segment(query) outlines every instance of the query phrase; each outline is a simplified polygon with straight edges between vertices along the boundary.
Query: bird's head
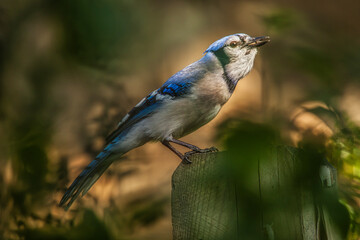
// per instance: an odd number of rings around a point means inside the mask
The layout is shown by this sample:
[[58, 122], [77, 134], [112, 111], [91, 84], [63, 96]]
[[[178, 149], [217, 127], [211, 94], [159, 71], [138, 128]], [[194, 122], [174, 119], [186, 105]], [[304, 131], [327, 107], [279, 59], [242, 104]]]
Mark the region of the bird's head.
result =
[[222, 51], [224, 55], [234, 61], [239, 58], [250, 58], [254, 56], [257, 52], [257, 48], [265, 44], [270, 41], [270, 37], [266, 36], [258, 37], [251, 37], [248, 35], [243, 33], [239, 33], [224, 37], [216, 41], [212, 44], [209, 47], [204, 53], [211, 52], [216, 53]]
[[271, 38], [267, 36], [257, 37], [251, 37], [248, 35], [243, 33], [239, 33], [224, 37], [216, 41], [209, 46], [205, 53], [209, 54], [213, 53], [217, 57], [224, 68], [232, 78], [233, 77], [236, 81], [243, 77], [251, 70], [255, 56], [257, 52], [257, 48], [269, 42]]

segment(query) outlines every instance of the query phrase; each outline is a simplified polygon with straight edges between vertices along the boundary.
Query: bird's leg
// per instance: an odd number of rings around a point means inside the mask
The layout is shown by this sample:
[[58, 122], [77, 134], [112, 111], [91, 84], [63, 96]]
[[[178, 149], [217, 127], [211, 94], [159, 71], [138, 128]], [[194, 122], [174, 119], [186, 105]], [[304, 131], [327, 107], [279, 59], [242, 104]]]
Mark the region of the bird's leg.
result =
[[179, 140], [172, 138], [167, 140], [170, 142], [172, 142], [174, 143], [188, 148], [192, 150], [193, 151], [186, 153], [203, 153], [212, 152], [216, 152], [219, 150], [214, 147], [202, 149], [196, 146]]
[[176, 149], [171, 145], [170, 144], [168, 140], [164, 140], [163, 139], [162, 144], [168, 148], [174, 153], [182, 160], [188, 163], [192, 163], [191, 159], [190, 161], [188, 157], [188, 156], [183, 155], [183, 154]]
[[167, 140], [170, 142], [173, 142], [174, 143], [185, 147], [197, 152], [199, 152], [203, 149], [200, 149], [200, 148], [196, 146], [182, 141], [172, 138]]

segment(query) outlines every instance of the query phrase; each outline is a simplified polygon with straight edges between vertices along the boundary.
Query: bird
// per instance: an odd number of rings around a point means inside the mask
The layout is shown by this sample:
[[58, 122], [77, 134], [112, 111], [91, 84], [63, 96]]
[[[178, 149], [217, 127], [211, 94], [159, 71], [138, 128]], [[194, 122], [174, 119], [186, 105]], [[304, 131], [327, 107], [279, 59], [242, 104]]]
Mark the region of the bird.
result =
[[203, 149], [178, 139], [193, 132], [213, 119], [232, 95], [239, 80], [245, 77], [251, 70], [259, 47], [270, 41], [270, 36], [252, 37], [244, 33], [239, 33], [226, 36], [214, 42], [208, 47], [199, 60], [187, 66], [169, 78], [162, 86], [145, 97], [121, 120], [117, 127], [106, 139], [105, 147], [96, 157], [80, 174], [68, 188], [60, 201], [59, 205], [67, 211], [80, 194], [84, 196], [110, 165], [126, 153], [148, 142], [159, 141], [186, 163], [191, 163], [188, 153], [183, 154], [170, 144], [180, 145], [189, 149], [193, 152], [203, 152], [216, 151], [216, 148], [207, 148]]

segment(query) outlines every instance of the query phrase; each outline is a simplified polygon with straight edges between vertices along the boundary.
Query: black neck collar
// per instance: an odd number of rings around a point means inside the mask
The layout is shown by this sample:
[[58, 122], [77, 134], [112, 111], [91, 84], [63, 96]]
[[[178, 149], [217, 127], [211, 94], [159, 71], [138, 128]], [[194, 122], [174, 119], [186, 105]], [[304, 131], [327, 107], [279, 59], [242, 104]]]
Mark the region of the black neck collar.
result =
[[213, 52], [216, 57], [217, 57], [221, 64], [224, 72], [222, 76], [228, 87], [229, 92], [232, 93], [234, 90], [236, 86], [236, 81], [233, 81], [231, 78], [227, 73], [226, 69], [226, 65], [230, 63], [230, 59], [225, 53], [223, 48], [222, 48], [217, 51]]

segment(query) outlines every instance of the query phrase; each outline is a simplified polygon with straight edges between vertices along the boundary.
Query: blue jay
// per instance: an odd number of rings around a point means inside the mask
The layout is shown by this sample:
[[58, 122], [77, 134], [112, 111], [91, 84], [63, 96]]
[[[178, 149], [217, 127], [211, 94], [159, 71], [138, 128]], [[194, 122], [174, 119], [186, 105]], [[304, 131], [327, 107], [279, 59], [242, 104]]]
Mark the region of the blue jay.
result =
[[182, 154], [169, 143], [177, 144], [190, 149], [194, 152], [203, 152], [212, 151], [213, 149], [202, 149], [178, 139], [196, 130], [210, 121], [217, 115], [221, 108], [230, 98], [239, 80], [248, 74], [252, 68], [258, 47], [270, 41], [270, 37], [259, 37], [253, 38], [246, 34], [241, 33], [227, 36], [216, 41], [208, 47], [202, 58], [186, 67], [172, 76], [159, 88], [140, 101], [120, 122], [115, 130], [107, 137], [107, 145], [73, 182], [62, 198], [59, 205], [68, 209], [80, 194], [84, 195], [99, 178], [114, 160], [118, 159], [127, 152], [150, 141], [159, 141], [184, 161], [190, 163], [187, 154]]

